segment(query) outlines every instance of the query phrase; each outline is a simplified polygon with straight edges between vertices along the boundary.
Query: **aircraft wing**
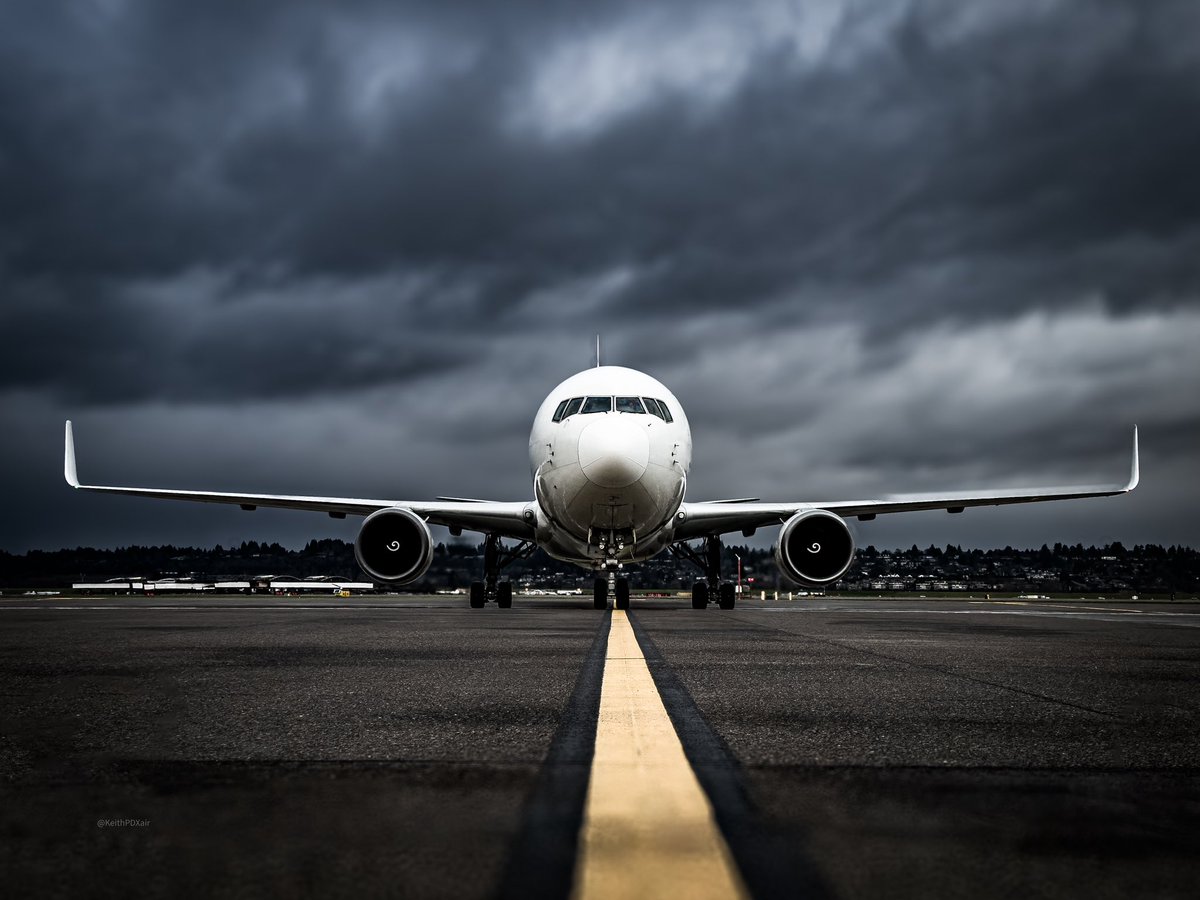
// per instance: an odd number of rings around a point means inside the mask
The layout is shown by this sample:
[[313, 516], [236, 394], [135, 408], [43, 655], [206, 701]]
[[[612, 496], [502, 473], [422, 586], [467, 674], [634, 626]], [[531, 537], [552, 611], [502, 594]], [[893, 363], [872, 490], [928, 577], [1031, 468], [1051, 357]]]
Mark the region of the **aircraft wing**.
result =
[[400, 507], [410, 510], [430, 523], [518, 539], [531, 539], [534, 533], [533, 502], [503, 502], [462, 500], [416, 501], [197, 491], [116, 486], [85, 485], [80, 483], [77, 472], [72, 423], [68, 420], [65, 427], [64, 475], [68, 484], [79, 490], [174, 500], [236, 505], [246, 510], [262, 507], [295, 509], [324, 512], [335, 518], [343, 518], [347, 515], [368, 515], [383, 508]]
[[809, 509], [827, 510], [846, 518], [853, 517], [868, 520], [880, 514], [912, 511], [944, 509], [952, 513], [962, 512], [966, 507], [990, 506], [1110, 496], [1127, 493], [1137, 487], [1139, 476], [1138, 432], [1134, 427], [1130, 479], [1123, 485], [1075, 486], [1050, 488], [979, 491], [957, 491], [890, 495], [870, 500], [813, 501], [776, 503], [764, 502], [717, 501], [682, 504], [675, 529], [675, 540], [684, 541], [736, 531], [779, 525], [796, 513]]

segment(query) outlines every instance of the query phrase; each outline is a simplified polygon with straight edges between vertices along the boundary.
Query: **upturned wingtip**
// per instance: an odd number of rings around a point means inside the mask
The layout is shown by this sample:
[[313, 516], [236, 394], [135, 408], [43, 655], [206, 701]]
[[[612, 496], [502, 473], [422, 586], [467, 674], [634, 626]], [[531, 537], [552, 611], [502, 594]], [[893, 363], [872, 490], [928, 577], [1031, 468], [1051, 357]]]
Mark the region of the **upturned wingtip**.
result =
[[1136, 488], [1140, 480], [1139, 446], [1138, 437], [1138, 428], [1135, 424], [1133, 431], [1133, 440], [1130, 479], [1125, 489], [1126, 492], [1131, 491]]
[[77, 473], [72, 424], [71, 420], [66, 420], [65, 427], [65, 444], [64, 473], [66, 481], [71, 487], [79, 488], [80, 484]]

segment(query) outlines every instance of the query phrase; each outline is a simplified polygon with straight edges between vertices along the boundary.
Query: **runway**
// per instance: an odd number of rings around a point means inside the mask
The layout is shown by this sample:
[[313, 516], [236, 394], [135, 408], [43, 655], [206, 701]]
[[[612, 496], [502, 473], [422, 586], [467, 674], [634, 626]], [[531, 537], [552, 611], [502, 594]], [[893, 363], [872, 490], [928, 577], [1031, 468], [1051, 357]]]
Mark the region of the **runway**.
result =
[[[469, 610], [465, 598], [6, 598], [0, 604], [0, 868], [8, 895], [584, 897], [581, 869], [590, 824], [621, 806], [591, 804], [636, 788], [598, 786], [602, 765], [654, 764], [675, 779], [690, 770], [701, 793], [697, 823], [707, 816], [730, 861], [728, 890], [752, 897], [1193, 897], [1200, 879], [1200, 606], [1177, 604], [808, 600], [749, 602], [733, 611], [692, 611], [684, 600], [635, 601], [630, 615], [593, 611], [589, 598], [518, 599], [513, 610]], [[653, 782], [626, 825], [646, 842], [626, 851], [659, 865], [655, 840], [671, 823], [648, 825], [667, 794], [667, 781]], [[669, 728], [651, 734], [646, 723], [659, 710], [683, 753], [671, 757]]]

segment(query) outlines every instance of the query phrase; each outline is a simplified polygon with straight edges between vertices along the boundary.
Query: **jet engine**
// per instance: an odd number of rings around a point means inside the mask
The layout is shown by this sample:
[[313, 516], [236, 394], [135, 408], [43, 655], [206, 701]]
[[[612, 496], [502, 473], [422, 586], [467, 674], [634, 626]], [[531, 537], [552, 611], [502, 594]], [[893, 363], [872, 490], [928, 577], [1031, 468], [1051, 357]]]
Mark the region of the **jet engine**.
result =
[[822, 586], [837, 580], [848, 570], [854, 556], [855, 542], [849, 527], [841, 517], [824, 510], [815, 509], [796, 513], [783, 525], [775, 551], [775, 560], [781, 571], [795, 581], [812, 586]]
[[432, 561], [433, 549], [431, 535], [425, 522], [410, 510], [401, 508], [385, 508], [377, 511], [366, 518], [361, 526], [354, 545], [355, 557], [361, 569], [375, 581], [403, 584], [417, 580], [427, 571]]

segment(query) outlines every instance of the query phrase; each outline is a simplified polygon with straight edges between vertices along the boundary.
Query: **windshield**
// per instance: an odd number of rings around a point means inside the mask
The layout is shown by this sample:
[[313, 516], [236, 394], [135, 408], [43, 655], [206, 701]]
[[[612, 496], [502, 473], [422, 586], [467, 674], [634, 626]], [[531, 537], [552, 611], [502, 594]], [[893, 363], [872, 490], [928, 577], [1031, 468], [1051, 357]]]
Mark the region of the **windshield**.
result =
[[629, 413], [646, 414], [639, 397], [616, 397], [616, 410], [619, 412]]
[[592, 413], [608, 412], [612, 410], [612, 397], [588, 397], [584, 402], [581, 412], [585, 414]]
[[669, 423], [673, 421], [671, 414], [665, 403], [663, 401], [652, 398], [643, 398], [647, 410], [652, 414], [660, 418]]

